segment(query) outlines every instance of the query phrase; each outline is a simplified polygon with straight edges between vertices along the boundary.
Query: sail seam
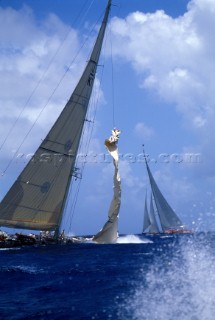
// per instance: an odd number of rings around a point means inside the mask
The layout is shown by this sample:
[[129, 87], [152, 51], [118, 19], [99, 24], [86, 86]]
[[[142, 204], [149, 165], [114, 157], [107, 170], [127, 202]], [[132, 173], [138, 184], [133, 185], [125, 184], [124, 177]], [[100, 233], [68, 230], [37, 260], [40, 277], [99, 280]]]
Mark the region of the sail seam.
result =
[[74, 155], [70, 154], [68, 154], [56, 151], [56, 150], [49, 149], [44, 147], [40, 147], [40, 149], [42, 149], [46, 151], [48, 151], [52, 153], [54, 153], [58, 155], [62, 155], [66, 157], [70, 157]]
[[[49, 211], [36, 208], [24, 206], [20, 205], [14, 204], [17, 208], [18, 207], [25, 209], [28, 209], [38, 212], [54, 213], [56, 213], [56, 214], [60, 212], [56, 211]], [[13, 206], [13, 203], [10, 203], [11, 206]], [[8, 204], [7, 202], [4, 203]]]

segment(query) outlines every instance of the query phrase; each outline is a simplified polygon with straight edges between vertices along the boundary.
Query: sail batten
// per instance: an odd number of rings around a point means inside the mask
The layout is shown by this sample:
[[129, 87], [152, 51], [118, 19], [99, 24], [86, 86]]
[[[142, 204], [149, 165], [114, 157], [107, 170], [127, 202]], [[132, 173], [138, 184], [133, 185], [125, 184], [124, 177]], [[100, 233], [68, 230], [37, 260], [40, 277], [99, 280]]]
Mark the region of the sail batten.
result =
[[60, 226], [62, 218], [63, 211], [75, 165], [76, 157], [78, 152], [90, 99], [92, 92], [98, 63], [103, 41], [111, 4], [109, 0], [101, 26], [89, 60], [78, 83], [71, 96], [60, 115], [30, 161], [24, 169], [3, 199], [0, 204], [0, 226], [37, 230], [54, 230]]

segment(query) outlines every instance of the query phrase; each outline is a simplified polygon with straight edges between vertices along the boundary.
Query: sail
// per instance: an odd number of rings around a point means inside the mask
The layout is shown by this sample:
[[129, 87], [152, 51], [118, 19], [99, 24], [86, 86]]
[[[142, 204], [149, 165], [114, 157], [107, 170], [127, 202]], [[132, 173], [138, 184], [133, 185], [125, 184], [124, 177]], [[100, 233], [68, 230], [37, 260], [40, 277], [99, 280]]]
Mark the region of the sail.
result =
[[17, 179], [3, 199], [0, 204], [0, 225], [2, 226], [36, 230], [55, 230], [59, 228], [62, 218], [63, 211], [70, 183], [75, 170], [75, 163], [81, 137], [94, 82], [97, 67], [109, 14], [111, 4], [111, 0], [109, 0], [101, 27], [89, 60], [83, 73], [74, 91], [59, 117], [44, 140], [39, 147], [31, 161], [27, 165]]
[[155, 202], [160, 220], [161, 225], [163, 230], [171, 228], [183, 228], [183, 223], [168, 203], [162, 194], [157, 185], [154, 179], [147, 163], [146, 161], [147, 173], [148, 171], [148, 173], [152, 191], [153, 193]]
[[154, 208], [152, 195], [151, 193], [150, 204], [150, 211], [149, 215], [151, 224], [149, 230], [150, 233], [157, 233], [161, 232], [159, 230], [158, 224], [156, 220]]
[[147, 195], [146, 193], [145, 201], [144, 214], [143, 229], [143, 233], [145, 233], [147, 229], [148, 229], [151, 224], [149, 217], [149, 214], [147, 204]]
[[121, 200], [121, 184], [118, 166], [119, 158], [117, 144], [119, 138], [120, 130], [114, 129], [110, 138], [105, 141], [105, 144], [109, 152], [113, 159], [114, 169], [114, 175], [113, 180], [114, 184], [113, 191], [114, 189], [113, 195], [113, 199], [112, 199], [108, 213], [108, 220], [100, 231], [94, 236], [92, 240], [98, 243], [107, 243], [111, 244], [116, 242], [118, 237], [118, 216], [120, 208]]

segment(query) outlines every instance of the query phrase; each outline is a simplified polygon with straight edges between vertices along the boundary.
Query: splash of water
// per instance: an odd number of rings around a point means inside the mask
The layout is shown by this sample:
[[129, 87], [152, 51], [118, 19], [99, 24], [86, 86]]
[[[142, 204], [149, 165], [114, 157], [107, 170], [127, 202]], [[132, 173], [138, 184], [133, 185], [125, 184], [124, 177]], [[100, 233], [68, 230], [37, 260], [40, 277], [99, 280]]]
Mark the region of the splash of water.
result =
[[200, 246], [188, 244], [183, 244], [182, 250], [173, 257], [160, 257], [155, 259], [155, 263], [151, 266], [149, 271], [143, 270], [138, 270], [141, 275], [136, 282], [132, 284], [132, 288], [130, 294], [125, 303], [121, 304], [119, 314], [121, 319], [126, 319], [128, 316], [134, 320], [146, 320], [150, 319], [157, 320], [213, 320], [215, 312], [215, 257], [214, 250], [206, 246]]
[[134, 243], [152, 243], [152, 241], [148, 239], [144, 239], [139, 237], [135, 235], [128, 235], [124, 236], [120, 236], [117, 240], [117, 243], [123, 244]]

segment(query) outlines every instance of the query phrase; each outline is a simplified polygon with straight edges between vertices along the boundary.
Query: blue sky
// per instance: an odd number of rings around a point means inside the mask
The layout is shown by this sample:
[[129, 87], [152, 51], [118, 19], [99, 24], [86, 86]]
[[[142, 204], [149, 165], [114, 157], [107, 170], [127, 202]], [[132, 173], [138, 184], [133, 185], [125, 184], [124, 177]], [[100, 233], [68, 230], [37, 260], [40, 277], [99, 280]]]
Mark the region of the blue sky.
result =
[[[188, 227], [200, 230], [215, 230], [214, 187], [214, 123], [215, 119], [214, 106], [214, 73], [215, 69], [213, 36], [215, 29], [214, 15], [215, 5], [214, 0], [153, 0], [115, 0], [101, 60], [101, 66], [98, 71], [95, 95], [99, 93], [96, 117], [89, 152], [96, 162], [89, 161], [85, 166], [70, 230], [76, 234], [94, 234], [101, 228], [106, 219], [112, 192], [112, 163], [101, 160], [101, 154], [106, 153], [103, 142], [108, 137], [113, 126], [113, 111], [116, 124], [122, 131], [119, 147], [121, 155], [120, 169], [122, 180], [122, 202], [119, 227], [120, 233], [141, 233], [142, 227], [145, 191], [148, 184], [145, 167], [141, 155], [143, 142], [150, 157], [150, 168], [160, 188], [173, 208]], [[95, 38], [98, 22], [104, 11], [106, 4], [105, 0], [62, 0], [12, 1], [0, 0], [0, 73], [0, 103], [1, 107], [0, 146], [4, 140], [7, 133], [25, 105], [25, 108], [13, 130], [0, 150], [0, 169], [2, 173], [18, 148], [20, 154], [0, 179], [0, 199], [4, 195], [27, 161], [27, 155], [33, 152], [48, 131], [69, 97], [84, 66]], [[23, 144], [23, 139], [44, 106], [46, 107]], [[67, 211], [67, 218], [71, 212], [72, 202], [70, 200]], [[71, 196], [72, 200], [79, 181], [76, 181]], [[70, 69], [59, 86], [60, 80], [70, 65]], [[57, 90], [47, 105], [47, 101], [57, 86]], [[89, 39], [80, 52], [80, 49], [85, 39]], [[66, 219], [67, 228], [71, 223]], [[193, 159], [188, 161], [190, 153]], [[91, 110], [88, 117], [93, 117]], [[103, 77], [99, 87], [102, 71]]]

